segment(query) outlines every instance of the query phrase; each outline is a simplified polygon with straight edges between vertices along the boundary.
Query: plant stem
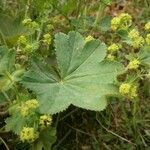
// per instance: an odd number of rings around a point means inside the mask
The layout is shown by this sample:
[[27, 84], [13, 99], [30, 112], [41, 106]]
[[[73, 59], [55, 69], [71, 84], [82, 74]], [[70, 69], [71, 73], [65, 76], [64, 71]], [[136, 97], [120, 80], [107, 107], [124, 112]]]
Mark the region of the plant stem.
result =
[[11, 102], [11, 101], [7, 94], [5, 93], [7, 92], [2, 91], [3, 94], [6, 99], [10, 104]]
[[134, 145], [135, 145], [137, 144], [133, 143], [132, 142], [117, 134], [108, 129], [102, 125], [98, 118], [98, 113], [96, 113], [96, 118], [97, 122], [101, 125], [102, 128], [106, 130], [106, 131], [119, 138], [122, 140]]
[[136, 131], [136, 120], [137, 106], [137, 99], [134, 99], [133, 102], [133, 110], [132, 108], [133, 121], [132, 119], [133, 123], [134, 131]]
[[18, 95], [18, 93], [16, 85], [15, 85], [10, 73], [9, 72], [5, 72], [6, 77], [12, 82], [12, 84], [14, 87], [15, 94]]
[[3, 41], [6, 47], [8, 48], [7, 43], [3, 34], [1, 30], [0, 33], [0, 34]]
[[6, 150], [10, 150], [8, 146], [4, 140], [0, 137], [0, 139], [5, 146]]
[[27, 3], [25, 11], [25, 18], [27, 18], [28, 14], [27, 16], [30, 4], [30, 0], [28, 0]]
[[93, 25], [93, 27], [96, 27], [97, 25], [101, 20], [104, 13], [104, 11], [106, 7], [106, 5], [105, 4], [101, 3], [98, 10], [95, 21]]

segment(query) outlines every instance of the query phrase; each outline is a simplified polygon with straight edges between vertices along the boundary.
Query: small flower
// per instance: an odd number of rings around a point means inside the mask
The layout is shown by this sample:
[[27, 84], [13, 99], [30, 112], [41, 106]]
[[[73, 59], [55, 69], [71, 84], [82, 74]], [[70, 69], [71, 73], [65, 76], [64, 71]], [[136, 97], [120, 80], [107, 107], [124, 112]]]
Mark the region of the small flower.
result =
[[141, 62], [137, 59], [133, 59], [135, 60], [130, 61], [127, 67], [129, 69], [137, 69], [139, 67], [140, 63]]
[[39, 125], [43, 128], [47, 127], [47, 126], [51, 125], [52, 121], [52, 117], [48, 115], [42, 115], [41, 117], [40, 115]]
[[22, 37], [21, 35], [18, 39], [18, 44], [23, 45], [24, 45], [28, 42], [27, 41], [26, 37], [22, 35]]
[[131, 99], [136, 98], [138, 96], [137, 91], [137, 86], [135, 85], [133, 85], [130, 92], [130, 95], [129, 95]]
[[119, 92], [123, 95], [129, 94], [130, 93], [131, 85], [132, 84], [126, 83], [122, 83], [119, 88]]
[[39, 104], [37, 100], [36, 99], [32, 99], [27, 101], [26, 100], [25, 105], [29, 108], [35, 108], [39, 107]]
[[145, 42], [143, 37], [141, 36], [137, 37], [137, 38], [133, 40], [131, 46], [132, 44], [133, 48], [137, 48], [135, 49], [142, 47], [144, 45], [144, 41]]
[[146, 39], [145, 38], [147, 45], [149, 45], [150, 47], [150, 34], [147, 34]]
[[29, 53], [31, 53], [33, 49], [33, 45], [29, 44], [27, 44], [24, 49], [24, 52]]
[[24, 117], [25, 117], [29, 114], [31, 110], [35, 109], [40, 106], [39, 105], [39, 104], [37, 100], [36, 99], [32, 99], [30, 100], [29, 100], [24, 103], [19, 107], [21, 115]]
[[48, 45], [51, 44], [51, 35], [47, 33], [47, 35], [46, 33], [43, 37], [43, 39], [44, 37], [43, 42]]
[[30, 29], [38, 29], [39, 25], [39, 24], [34, 21], [33, 21], [29, 18], [27, 18], [22, 21], [22, 22], [24, 26]]
[[121, 47], [121, 45], [117, 44], [113, 43], [115, 44], [110, 45], [107, 50], [112, 53], [115, 52], [117, 52]]
[[114, 29], [114, 31], [119, 29], [123, 29], [127, 30], [130, 25], [131, 27], [132, 22], [132, 18], [131, 15], [130, 15], [127, 13], [121, 13], [119, 16], [115, 17], [111, 20], [111, 27], [113, 31]]
[[114, 17], [111, 21], [111, 29], [115, 31], [116, 30], [118, 29], [120, 25], [121, 19], [117, 17]]
[[131, 99], [133, 99], [138, 96], [137, 93], [137, 86], [135, 85], [133, 85], [129, 83], [122, 83], [119, 88], [119, 90], [120, 94], [127, 97]]
[[145, 42], [143, 37], [141, 36], [140, 36], [139, 32], [135, 29], [134, 29], [130, 31], [128, 35], [129, 37], [132, 41], [131, 46], [133, 46], [133, 48], [137, 48], [135, 49], [142, 47], [144, 45], [144, 41]]
[[107, 59], [111, 61], [115, 60], [115, 56], [111, 54], [108, 54], [107, 57]]
[[39, 133], [36, 131], [35, 131], [33, 127], [23, 127], [23, 128], [20, 134], [20, 140], [23, 142], [27, 141], [27, 142], [31, 143], [35, 141], [39, 136]]
[[132, 16], [127, 13], [121, 13], [119, 17], [120, 18], [122, 23], [127, 24], [131, 24], [132, 20]]
[[85, 38], [85, 42], [88, 42], [94, 40], [94, 38], [90, 35]]
[[23, 20], [22, 23], [24, 26], [30, 26], [32, 22], [33, 21], [29, 18], [27, 18]]
[[147, 24], [146, 22], [144, 29], [149, 32], [150, 32], [150, 20]]
[[138, 37], [139, 37], [139, 33], [138, 30], [134, 29], [132, 29], [129, 33], [129, 35], [128, 33], [129, 38], [134, 39]]
[[22, 107], [19, 107], [21, 115], [24, 117], [28, 115], [29, 111], [29, 108], [25, 106], [20, 106]]

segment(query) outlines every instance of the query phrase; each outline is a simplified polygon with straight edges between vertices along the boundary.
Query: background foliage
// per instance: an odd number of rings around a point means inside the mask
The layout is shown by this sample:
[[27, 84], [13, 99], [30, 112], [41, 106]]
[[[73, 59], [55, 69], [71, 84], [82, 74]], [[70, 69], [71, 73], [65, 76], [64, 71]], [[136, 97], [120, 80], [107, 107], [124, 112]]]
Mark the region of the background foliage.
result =
[[[145, 37], [144, 26], [150, 19], [150, 2], [147, 0], [12, 0], [4, 0], [0, 2], [0, 122], [0, 145], [1, 149], [14, 150], [30, 149], [35, 150], [50, 149], [57, 150], [96, 150], [129, 149], [146, 150], [150, 149], [150, 87], [149, 70], [150, 58], [149, 47], [145, 46], [138, 50], [128, 45], [132, 42], [128, 37], [128, 33], [122, 29], [115, 32], [111, 31], [111, 19], [123, 12], [129, 13], [133, 18], [133, 28], [137, 28], [143, 37]], [[32, 126], [34, 123], [34, 128], [38, 131], [41, 129], [37, 122], [41, 114], [49, 113], [53, 114], [53, 123], [40, 132], [39, 139], [32, 144], [24, 143], [19, 140], [18, 136], [24, 125]], [[118, 92], [118, 88], [123, 81], [134, 83], [138, 86], [138, 97], [134, 102], [127, 97], [122, 97]], [[23, 117], [18, 112], [18, 106], [21, 107], [24, 103], [30, 99], [36, 98], [37, 95], [40, 103], [44, 99], [43, 106], [34, 110], [32, 114], [27, 117]], [[106, 59], [109, 54], [106, 47], [113, 43], [119, 43], [123, 45], [120, 51], [113, 53], [116, 62]], [[136, 57], [140, 60], [140, 68], [134, 71], [124, 71], [122, 64], [125, 68], [131, 60]], [[85, 42], [88, 35], [94, 37], [93, 41]], [[94, 93], [89, 96], [91, 84], [94, 86]], [[113, 95], [108, 97], [108, 105], [106, 108], [106, 100], [103, 95]], [[23, 23], [22, 21], [31, 17], [31, 22]], [[85, 53], [75, 53], [79, 45], [80, 51]], [[70, 56], [69, 50], [74, 50], [73, 56]], [[95, 102], [98, 96], [104, 100]], [[97, 65], [98, 60], [100, 63], [101, 71]], [[53, 99], [53, 102], [47, 101], [49, 97]], [[96, 73], [102, 76], [91, 76]], [[85, 109], [98, 110], [104, 111], [91, 111]], [[66, 84], [69, 79], [69, 85], [64, 85], [66, 80]], [[58, 100], [62, 103], [56, 103], [55, 100]], [[87, 81], [93, 81], [86, 85]], [[116, 73], [111, 71], [117, 69]], [[73, 87], [79, 84], [78, 88]], [[103, 89], [101, 85], [104, 81]], [[25, 38], [21, 39], [22, 34]], [[52, 86], [55, 82], [56, 87]], [[89, 57], [92, 52], [93, 56]], [[109, 76], [105, 75], [109, 72]], [[55, 81], [51, 81], [54, 77]], [[101, 84], [97, 85], [97, 81]], [[61, 90], [58, 94], [58, 89]], [[53, 90], [53, 93], [48, 92]], [[67, 47], [60, 47], [64, 45]], [[122, 75], [116, 76], [122, 73]]]

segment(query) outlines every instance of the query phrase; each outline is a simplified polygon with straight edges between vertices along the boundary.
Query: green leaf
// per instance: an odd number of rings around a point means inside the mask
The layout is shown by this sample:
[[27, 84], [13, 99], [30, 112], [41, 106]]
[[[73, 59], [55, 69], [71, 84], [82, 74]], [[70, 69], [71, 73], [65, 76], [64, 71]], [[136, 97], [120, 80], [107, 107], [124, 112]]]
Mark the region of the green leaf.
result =
[[19, 135], [22, 129], [25, 124], [25, 119], [22, 117], [21, 116], [19, 113], [14, 115], [13, 114], [10, 118], [9, 116], [6, 120], [5, 119], [6, 125], [5, 127], [6, 131], [13, 131], [14, 133]]
[[77, 5], [76, 0], [66, 0], [68, 1], [64, 1], [62, 7], [61, 5], [63, 13], [67, 15], [68, 14], [70, 14], [77, 9]]
[[111, 26], [111, 21], [112, 17], [110, 16], [104, 16], [106, 17], [102, 18], [100, 25], [100, 29], [105, 32], [109, 30]]
[[26, 35], [30, 34], [25, 28], [22, 24], [20, 18], [13, 18], [5, 14], [0, 14], [0, 39], [2, 39], [4, 45], [6, 41], [7, 45], [11, 46], [12, 47], [16, 44], [19, 36], [22, 35]]
[[[11, 72], [14, 64], [15, 62], [15, 54], [13, 50], [7, 50], [6, 48], [2, 47], [0, 47], [0, 73], [5, 72], [6, 71]], [[4, 54], [4, 50], [6, 50], [5, 52]]]
[[11, 71], [12, 73], [13, 69], [15, 61], [15, 55], [14, 51], [10, 50], [8, 50], [8, 49], [4, 47], [0, 47], [0, 91], [5, 91], [9, 89], [12, 85], [12, 83], [9, 77], [8, 77]]
[[40, 132], [40, 136], [38, 140], [34, 143], [32, 149], [35, 150], [43, 150], [44, 147], [44, 150], [51, 150], [52, 145], [52, 143], [53, 145], [56, 140], [56, 129], [54, 127], [50, 127], [48, 128], [47, 128]]
[[19, 81], [21, 76], [22, 76], [24, 71], [23, 69], [15, 70], [14, 71], [15, 57], [15, 52], [12, 50], [8, 50], [8, 49], [4, 47], [0, 47], [0, 91], [5, 91], [11, 88], [14, 83], [15, 82]]
[[37, 94], [37, 98], [40, 104], [40, 111], [43, 113], [48, 113], [53, 114], [65, 110], [70, 104], [87, 109], [98, 111], [103, 110], [106, 106], [106, 97], [112, 95], [118, 94], [118, 89], [113, 83], [117, 75], [123, 71], [123, 66], [117, 62], [105, 61], [104, 59], [106, 55], [106, 46], [98, 40], [93, 40], [89, 42], [85, 42], [84, 38], [80, 34], [76, 32], [69, 32], [68, 35], [61, 33], [56, 34], [55, 39], [56, 54], [58, 66], [59, 70], [55, 72], [50, 70], [44, 66], [39, 63], [35, 62], [31, 70], [30, 70], [24, 75], [22, 83], [28, 88], [32, 90]]
[[138, 54], [138, 56], [140, 59], [142, 64], [147, 66], [150, 67], [150, 46], [146, 46], [142, 48]]
[[103, 3], [106, 5], [111, 5], [112, 1], [113, 0], [102, 0], [102, 4]]
[[5, 98], [4, 94], [0, 92], [0, 104], [1, 104], [5, 103], [7, 99]]

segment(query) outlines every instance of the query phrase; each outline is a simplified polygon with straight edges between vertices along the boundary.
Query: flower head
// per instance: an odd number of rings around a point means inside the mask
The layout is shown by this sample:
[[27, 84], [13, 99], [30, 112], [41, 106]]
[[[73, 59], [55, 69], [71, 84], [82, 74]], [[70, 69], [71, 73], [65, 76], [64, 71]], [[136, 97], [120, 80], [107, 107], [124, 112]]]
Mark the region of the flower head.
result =
[[23, 20], [22, 23], [24, 26], [30, 26], [32, 22], [33, 21], [29, 18], [27, 18]]
[[139, 67], [140, 63], [141, 62], [137, 59], [133, 59], [135, 60], [130, 61], [127, 67], [129, 69], [137, 69]]
[[86, 37], [85, 40], [87, 42], [94, 40], [94, 38], [90, 35]]
[[33, 127], [23, 127], [23, 128], [20, 134], [20, 140], [23, 142], [27, 141], [28, 142], [33, 142], [39, 137], [39, 133], [36, 131], [35, 131]]
[[19, 107], [21, 115], [24, 117], [28, 115], [30, 111], [37, 108], [38, 106], [39, 108], [39, 104], [37, 100], [36, 99], [33, 99], [29, 100], [24, 103]]
[[40, 115], [39, 125], [43, 128], [49, 126], [47, 125], [51, 125], [52, 121], [52, 117], [48, 115], [42, 115], [41, 117]]
[[28, 108], [37, 108], [39, 105], [38, 101], [36, 99], [33, 99], [26, 101], [25, 104]]
[[27, 18], [22, 21], [22, 22], [24, 26], [30, 29], [37, 29], [39, 26], [40, 25], [36, 22], [31, 20], [31, 18]]
[[128, 37], [129, 35], [129, 37], [132, 41], [131, 46], [133, 46], [135, 48], [139, 48], [143, 46], [145, 41], [144, 42], [144, 38], [141, 36], [140, 35], [138, 31], [139, 30], [133, 29], [129, 32]]
[[119, 86], [119, 91], [122, 95], [129, 94], [131, 88], [131, 84], [127, 83], [122, 83], [120, 87]]
[[150, 21], [144, 25], [146, 26], [144, 27], [146, 31], [150, 32]]
[[129, 32], [129, 36], [128, 34], [129, 38], [134, 39], [138, 37], [139, 37], [139, 33], [138, 30], [134, 29], [133, 29]]
[[115, 60], [115, 56], [111, 54], [108, 54], [107, 57], [107, 59], [111, 61]]
[[140, 37], [136, 37], [138, 38], [134, 40], [133, 41], [131, 45], [134, 47], [132, 48], [137, 48], [135, 49], [142, 47], [143, 46], [145, 41], [144, 42], [144, 38], [142, 36], [138, 36]]
[[120, 18], [122, 23], [127, 24], [129, 23], [130, 25], [132, 21], [132, 19], [131, 15], [127, 14], [129, 13], [121, 13], [119, 17]]
[[23, 35], [19, 37], [18, 40], [18, 44], [23, 45], [25, 45], [27, 42], [27, 40], [25, 36]]
[[44, 37], [43, 42], [48, 45], [51, 44], [51, 35], [47, 33], [47, 35], [46, 33], [43, 37], [43, 39]]
[[24, 52], [29, 53], [31, 53], [33, 49], [33, 45], [31, 44], [27, 44], [24, 49]]
[[113, 43], [115, 44], [110, 45], [107, 50], [112, 53], [115, 52], [117, 52], [121, 47], [121, 45], [117, 44]]
[[147, 34], [146, 39], [147, 46], [148, 44], [150, 47], [150, 34]]
[[115, 17], [111, 20], [111, 26], [112, 30], [125, 29], [125, 30], [128, 29], [129, 25], [130, 27], [132, 23], [132, 19], [131, 15], [130, 15], [127, 13], [121, 13], [119, 16]]
[[111, 21], [111, 27], [113, 31], [114, 29], [114, 31], [118, 29], [120, 25], [121, 21], [122, 20], [118, 17], [114, 17]]
[[133, 85], [129, 83], [122, 83], [119, 88], [119, 91], [121, 95], [128, 97], [132, 99], [136, 97], [137, 97], [137, 86], [135, 85]]
[[130, 92], [130, 98], [132, 99], [138, 96], [137, 91], [137, 86], [135, 85], [133, 85]]

